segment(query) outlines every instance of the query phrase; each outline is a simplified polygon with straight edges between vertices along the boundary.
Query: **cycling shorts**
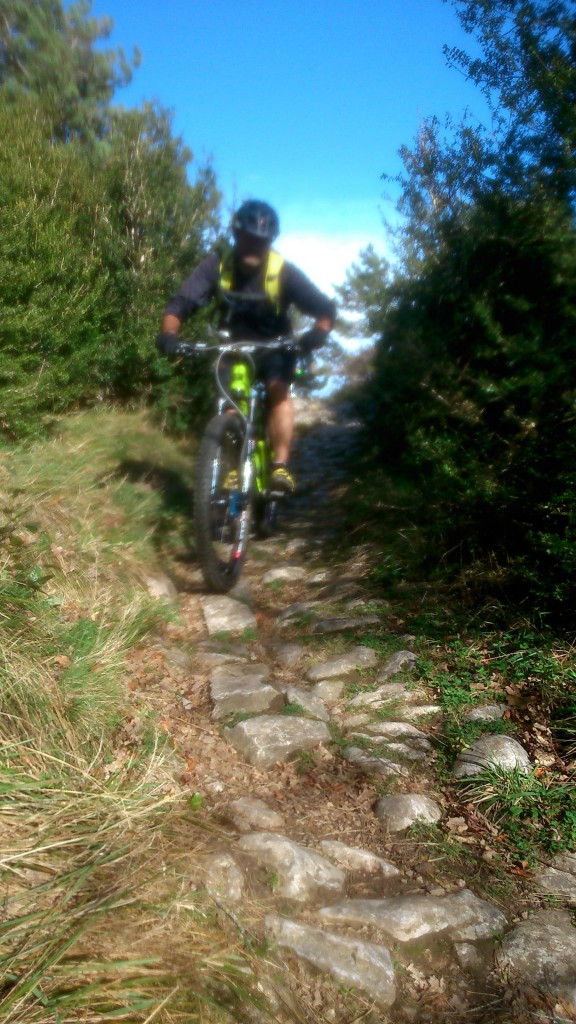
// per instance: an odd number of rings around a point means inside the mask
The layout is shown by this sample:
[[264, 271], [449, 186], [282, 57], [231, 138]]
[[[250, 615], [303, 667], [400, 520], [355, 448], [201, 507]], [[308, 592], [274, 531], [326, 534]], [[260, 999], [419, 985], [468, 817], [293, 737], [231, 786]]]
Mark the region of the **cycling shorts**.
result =
[[267, 352], [263, 349], [254, 355], [257, 377], [267, 384], [277, 381], [289, 384], [294, 382], [297, 358], [296, 353], [287, 351], [275, 350]]

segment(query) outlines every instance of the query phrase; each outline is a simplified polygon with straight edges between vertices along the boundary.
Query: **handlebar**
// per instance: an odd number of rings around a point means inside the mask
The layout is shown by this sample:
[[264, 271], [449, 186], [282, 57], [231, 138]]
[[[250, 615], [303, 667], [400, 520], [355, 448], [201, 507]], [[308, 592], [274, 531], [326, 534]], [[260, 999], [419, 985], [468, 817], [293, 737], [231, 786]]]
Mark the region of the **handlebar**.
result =
[[218, 342], [202, 342], [186, 339], [180, 341], [174, 355], [189, 357], [213, 353], [221, 355], [227, 352], [238, 352], [248, 355], [259, 350], [276, 350], [281, 349], [301, 355], [302, 350], [299, 340], [291, 336], [281, 336], [264, 341], [244, 340], [233, 341], [226, 332], [218, 332]]

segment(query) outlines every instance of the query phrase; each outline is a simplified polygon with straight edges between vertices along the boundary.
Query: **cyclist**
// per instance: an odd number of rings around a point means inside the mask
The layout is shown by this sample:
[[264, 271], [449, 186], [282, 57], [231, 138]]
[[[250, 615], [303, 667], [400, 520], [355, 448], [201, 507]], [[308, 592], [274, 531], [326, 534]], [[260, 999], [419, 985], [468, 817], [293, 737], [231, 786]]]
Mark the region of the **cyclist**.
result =
[[[253, 199], [243, 203], [232, 217], [231, 228], [234, 246], [223, 252], [214, 252], [206, 257], [185, 281], [166, 307], [156, 345], [166, 356], [177, 352], [179, 327], [189, 317], [215, 297], [220, 308], [220, 326], [229, 329], [233, 339], [265, 341], [292, 332], [288, 312], [292, 304], [303, 313], [315, 318], [314, 326], [300, 337], [302, 351], [309, 353], [323, 345], [334, 323], [335, 303], [323, 294], [296, 266], [285, 260], [271, 247], [279, 232], [279, 219], [274, 209], [265, 202]], [[290, 386], [294, 378], [296, 354], [278, 350], [267, 353], [264, 348], [256, 358], [257, 372], [266, 385], [268, 404], [268, 425], [274, 457], [271, 481], [274, 489], [289, 493], [295, 490], [295, 481], [287, 466], [293, 437], [294, 417]], [[235, 301], [226, 300], [231, 292]]]

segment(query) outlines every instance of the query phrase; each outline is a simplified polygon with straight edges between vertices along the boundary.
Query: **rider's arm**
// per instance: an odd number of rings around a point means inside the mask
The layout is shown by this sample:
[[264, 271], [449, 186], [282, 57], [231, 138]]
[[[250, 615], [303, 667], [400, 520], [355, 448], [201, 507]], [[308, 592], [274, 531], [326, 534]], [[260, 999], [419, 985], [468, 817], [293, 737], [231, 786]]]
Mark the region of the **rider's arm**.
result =
[[219, 269], [219, 258], [217, 253], [213, 253], [202, 261], [189, 277], [184, 281], [179, 290], [172, 298], [168, 304], [161, 321], [161, 331], [156, 340], [156, 347], [166, 355], [175, 355], [178, 350], [178, 340], [177, 336], [182, 323], [186, 319], [195, 311], [208, 303], [217, 288]]
[[316, 318], [313, 326], [301, 339], [305, 351], [312, 351], [322, 346], [334, 324], [336, 313], [335, 303], [324, 294], [308, 279], [306, 275], [292, 264], [286, 263], [283, 268], [283, 294], [288, 305], [294, 303], [299, 310], [305, 314]]
[[[199, 309], [207, 304], [216, 292], [218, 284], [220, 256], [215, 252], [206, 257], [183, 283], [169, 302], [165, 310], [163, 322], [163, 330], [178, 330], [182, 322]], [[167, 318], [171, 318], [171, 328], [164, 327]]]

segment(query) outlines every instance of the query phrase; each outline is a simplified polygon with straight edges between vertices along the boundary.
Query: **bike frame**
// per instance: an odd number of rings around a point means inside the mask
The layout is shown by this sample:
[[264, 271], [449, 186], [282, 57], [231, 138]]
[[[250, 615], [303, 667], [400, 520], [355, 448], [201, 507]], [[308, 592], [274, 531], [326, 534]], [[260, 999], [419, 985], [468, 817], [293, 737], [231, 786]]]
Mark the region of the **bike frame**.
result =
[[270, 490], [271, 449], [266, 429], [266, 385], [257, 379], [255, 359], [257, 351], [280, 349], [299, 352], [299, 343], [291, 337], [279, 337], [265, 342], [232, 340], [227, 332], [219, 331], [215, 343], [181, 341], [175, 354], [190, 356], [215, 354], [214, 369], [218, 406], [202, 434], [196, 468], [195, 503], [195, 537], [199, 563], [206, 582], [213, 591], [224, 593], [230, 590], [238, 579], [245, 560], [252, 520], [259, 537], [269, 536], [274, 527], [277, 503], [282, 493]]
[[[247, 341], [231, 341], [228, 332], [218, 331], [218, 344], [182, 342], [180, 348], [182, 355], [218, 353], [214, 366], [214, 372], [217, 391], [217, 414], [233, 410], [240, 417], [245, 433], [242, 455], [244, 478], [241, 483], [241, 493], [244, 500], [248, 500], [253, 486], [258, 494], [265, 497], [269, 494], [269, 476], [270, 450], [266, 435], [265, 412], [266, 397], [264, 383], [256, 379], [256, 370], [253, 354], [258, 351], [279, 349], [296, 350], [294, 338], [282, 336], [265, 342]], [[227, 387], [223, 379], [228, 370], [230, 379]]]

